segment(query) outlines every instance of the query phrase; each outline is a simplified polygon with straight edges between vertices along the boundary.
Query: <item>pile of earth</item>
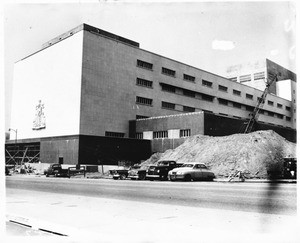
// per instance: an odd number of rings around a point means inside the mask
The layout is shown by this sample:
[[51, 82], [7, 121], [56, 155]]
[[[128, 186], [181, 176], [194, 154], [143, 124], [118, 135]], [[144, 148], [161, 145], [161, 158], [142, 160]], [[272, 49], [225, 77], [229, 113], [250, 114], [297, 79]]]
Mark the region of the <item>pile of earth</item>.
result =
[[181, 163], [188, 162], [198, 162], [206, 164], [216, 175], [218, 177], [227, 177], [233, 175], [235, 172], [240, 171], [246, 174], [250, 178], [267, 178], [270, 171], [282, 171], [283, 167], [283, 157], [296, 157], [296, 144], [288, 141], [284, 138], [273, 131], [269, 130], [267, 131], [258, 131], [247, 134], [236, 134], [228, 136], [214, 137], [203, 135], [197, 135], [187, 138], [183, 144], [174, 149], [165, 151], [167, 152], [153, 154], [149, 159], [142, 163], [144, 165], [155, 164], [160, 160], [174, 160]]

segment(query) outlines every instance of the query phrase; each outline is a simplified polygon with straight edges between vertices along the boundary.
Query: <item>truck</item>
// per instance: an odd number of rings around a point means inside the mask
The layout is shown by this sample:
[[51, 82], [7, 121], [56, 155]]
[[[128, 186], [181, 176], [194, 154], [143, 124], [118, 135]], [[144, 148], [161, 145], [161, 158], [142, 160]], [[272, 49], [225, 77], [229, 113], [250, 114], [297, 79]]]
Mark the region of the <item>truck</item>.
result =
[[85, 167], [83, 166], [77, 165], [73, 167], [70, 167], [66, 169], [63, 169], [61, 164], [51, 164], [48, 169], [44, 171], [44, 173], [46, 176], [47, 177], [51, 176], [60, 177], [66, 177], [70, 178], [73, 175], [83, 174], [85, 177]]
[[173, 169], [181, 166], [183, 164], [181, 163], [177, 163], [176, 161], [170, 160], [162, 160], [164, 161], [159, 161], [156, 166], [152, 167], [147, 170], [146, 179], [148, 179], [152, 181], [155, 180], [168, 180], [168, 172]]

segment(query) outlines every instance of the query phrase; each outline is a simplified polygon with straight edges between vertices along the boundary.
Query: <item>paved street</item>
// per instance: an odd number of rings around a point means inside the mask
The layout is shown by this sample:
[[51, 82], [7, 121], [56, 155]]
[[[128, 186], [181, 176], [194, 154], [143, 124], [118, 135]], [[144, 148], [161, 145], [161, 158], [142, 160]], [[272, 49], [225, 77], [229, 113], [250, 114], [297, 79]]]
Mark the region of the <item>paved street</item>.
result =
[[201, 234], [207, 242], [218, 242], [222, 241], [239, 242], [239, 236], [243, 238], [243, 242], [248, 242], [249, 238], [243, 236], [251, 234], [251, 242], [258, 236], [256, 243], [263, 239], [267, 242], [294, 242], [296, 229], [296, 184], [240, 183], [198, 182], [161, 182], [139, 181], [118, 181], [103, 179], [75, 179], [35, 177], [13, 177], [6, 178], [7, 196], [7, 219], [15, 219], [32, 224], [36, 228], [47, 228], [55, 232], [78, 238], [85, 236], [116, 242], [120, 240], [128, 242], [165, 242], [171, 240], [177, 242], [181, 240], [197, 241], [197, 234]]

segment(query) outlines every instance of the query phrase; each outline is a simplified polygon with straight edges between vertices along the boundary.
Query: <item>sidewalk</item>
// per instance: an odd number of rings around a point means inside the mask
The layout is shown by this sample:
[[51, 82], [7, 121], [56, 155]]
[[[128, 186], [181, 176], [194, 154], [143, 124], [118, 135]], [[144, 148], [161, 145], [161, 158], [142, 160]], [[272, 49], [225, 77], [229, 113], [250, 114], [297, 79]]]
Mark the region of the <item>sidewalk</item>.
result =
[[[32, 226], [35, 229], [44, 229], [69, 236], [55, 236], [55, 242], [173, 242], [251, 242], [270, 242], [274, 243], [291, 242], [296, 243], [297, 222], [297, 218], [293, 216], [264, 214], [216, 209], [207, 209], [194, 207], [174, 206], [152, 203], [119, 200], [58, 194], [49, 194], [41, 192], [33, 192], [29, 195], [20, 190], [8, 190], [7, 195], [6, 221], [12, 220]], [[32, 242], [32, 236], [29, 241]]]

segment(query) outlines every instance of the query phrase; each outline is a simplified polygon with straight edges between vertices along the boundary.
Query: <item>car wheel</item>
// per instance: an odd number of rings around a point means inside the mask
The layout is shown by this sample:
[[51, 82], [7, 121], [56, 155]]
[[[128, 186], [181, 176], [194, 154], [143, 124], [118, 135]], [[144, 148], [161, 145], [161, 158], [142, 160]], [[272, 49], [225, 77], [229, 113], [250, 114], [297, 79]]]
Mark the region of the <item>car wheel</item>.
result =
[[141, 180], [145, 180], [146, 179], [146, 175], [144, 174], [143, 174], [139, 176], [140, 181]]
[[120, 180], [125, 180], [126, 179], [126, 175], [125, 174], [121, 174], [120, 176]]
[[191, 175], [190, 174], [186, 174], [188, 175], [185, 175], [184, 180], [187, 181], [191, 181], [192, 179]]

